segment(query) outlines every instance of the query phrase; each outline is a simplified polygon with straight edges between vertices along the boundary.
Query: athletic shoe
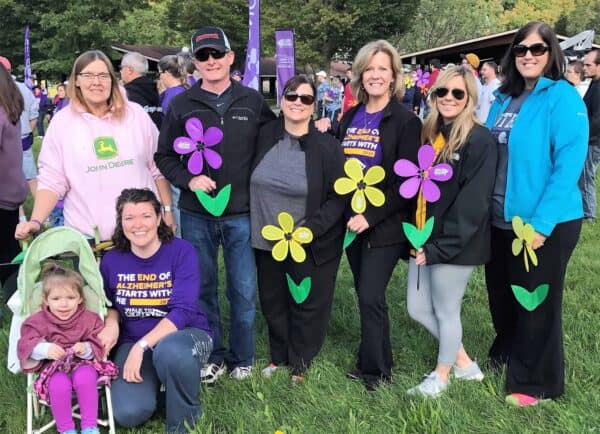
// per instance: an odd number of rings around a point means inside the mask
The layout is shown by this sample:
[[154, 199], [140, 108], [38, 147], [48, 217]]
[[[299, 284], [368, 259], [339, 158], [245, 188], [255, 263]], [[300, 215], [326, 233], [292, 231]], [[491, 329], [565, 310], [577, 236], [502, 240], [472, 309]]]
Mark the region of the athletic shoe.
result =
[[242, 380], [252, 375], [252, 366], [239, 366], [232, 370], [231, 374], [230, 372], [230, 377], [237, 380]]
[[201, 382], [207, 384], [212, 384], [216, 382], [219, 377], [226, 373], [227, 368], [224, 362], [220, 364], [210, 363], [204, 366], [201, 371]]
[[456, 364], [453, 368], [453, 372], [454, 378], [465, 380], [470, 380], [481, 381], [484, 379], [484, 375], [475, 361], [474, 361], [466, 368], [459, 368]]
[[299, 375], [293, 375], [292, 374], [291, 379], [292, 384], [296, 385], [305, 381], [304, 377]]
[[278, 368], [278, 366], [273, 363], [271, 363], [261, 371], [263, 377], [266, 378], [271, 378], [271, 377]]
[[423, 381], [418, 385], [408, 390], [406, 394], [413, 395], [420, 394], [424, 396], [424, 397], [435, 398], [439, 397], [448, 387], [448, 383], [444, 383], [439, 377], [437, 373], [434, 371], [425, 376]]
[[536, 405], [541, 401], [536, 398], [531, 396], [519, 393], [513, 393], [506, 396], [505, 402], [511, 405], [519, 407], [534, 406]]
[[351, 380], [359, 380], [361, 379], [362, 371], [358, 369], [356, 369], [346, 373], [346, 378], [350, 379]]

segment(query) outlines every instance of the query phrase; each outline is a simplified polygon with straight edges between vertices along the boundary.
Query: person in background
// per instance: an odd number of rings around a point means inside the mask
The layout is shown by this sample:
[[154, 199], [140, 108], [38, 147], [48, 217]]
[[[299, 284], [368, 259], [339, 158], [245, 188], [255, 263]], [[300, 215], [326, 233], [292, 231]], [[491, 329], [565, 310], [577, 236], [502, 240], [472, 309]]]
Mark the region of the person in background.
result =
[[338, 121], [338, 117], [341, 111], [343, 92], [343, 87], [339, 78], [337, 77], [331, 77], [329, 87], [324, 96], [324, 100], [326, 116], [330, 119], [333, 131], [337, 131]]
[[162, 118], [158, 92], [154, 80], [147, 76], [148, 70], [148, 62], [145, 56], [137, 52], [129, 52], [123, 56], [120, 66], [120, 75], [126, 90], [127, 96], [130, 101], [137, 103], [143, 107], [145, 112], [150, 116], [156, 126], [160, 131]]
[[33, 92], [34, 96], [38, 101], [38, 115], [37, 126], [38, 138], [42, 138], [44, 135], [44, 123], [48, 110], [48, 109], [51, 104], [48, 98], [47, 93], [45, 89], [42, 85], [37, 85], [33, 87]]
[[348, 111], [351, 108], [358, 104], [357, 98], [353, 95], [350, 85], [352, 78], [352, 65], [350, 65], [346, 71], [346, 78], [347, 80], [344, 86], [342, 108], [342, 115]]
[[[581, 194], [577, 186], [586, 156], [589, 131], [585, 105], [573, 86], [563, 80], [565, 60], [555, 33], [547, 23], [530, 22], [518, 30], [502, 61], [503, 80], [489, 114], [486, 125], [497, 139], [498, 161], [492, 204], [492, 257], [484, 270], [492, 319], [496, 335], [488, 355], [491, 368], [507, 365], [506, 375], [507, 403], [518, 406], [536, 405], [541, 399], [554, 399], [564, 394], [564, 357], [562, 323], [563, 288], [567, 266], [580, 234], [583, 211]], [[511, 288], [516, 284], [528, 292], [541, 291], [540, 285], [548, 285], [547, 297], [538, 307], [520, 303]], [[525, 230], [515, 217], [532, 226], [530, 239]], [[521, 244], [522, 251], [515, 257], [515, 242]], [[537, 264], [524, 260], [535, 255]]]
[[322, 70], [316, 73], [317, 87], [317, 118], [323, 118], [327, 117], [326, 112], [325, 104], [326, 102], [324, 98], [326, 93], [329, 88], [329, 83], [327, 79], [327, 73]]
[[494, 93], [501, 83], [500, 82], [496, 75], [497, 65], [494, 61], [486, 61], [481, 68], [481, 76], [483, 80], [483, 84], [481, 88], [480, 98], [476, 110], [476, 116], [480, 122], [484, 123], [487, 119], [491, 105], [495, 98]]
[[565, 73], [565, 79], [574, 85], [581, 97], [583, 98], [590, 84], [590, 80], [586, 78], [584, 70], [584, 65], [583, 61], [579, 60], [573, 60], [568, 63]]
[[427, 88], [430, 89], [432, 88], [436, 81], [441, 69], [441, 63], [439, 59], [434, 58], [430, 60], [429, 64], [430, 70], [430, 76], [429, 76]]
[[61, 110], [67, 106], [69, 102], [69, 99], [66, 94], [66, 88], [65, 84], [60, 84], [58, 85], [57, 86], [57, 95], [56, 101], [54, 105], [54, 109], [53, 114], [54, 115]]
[[231, 75], [231, 78], [236, 81], [241, 82], [243, 77], [241, 71], [240, 71], [236, 69], [236, 70], [233, 71]]

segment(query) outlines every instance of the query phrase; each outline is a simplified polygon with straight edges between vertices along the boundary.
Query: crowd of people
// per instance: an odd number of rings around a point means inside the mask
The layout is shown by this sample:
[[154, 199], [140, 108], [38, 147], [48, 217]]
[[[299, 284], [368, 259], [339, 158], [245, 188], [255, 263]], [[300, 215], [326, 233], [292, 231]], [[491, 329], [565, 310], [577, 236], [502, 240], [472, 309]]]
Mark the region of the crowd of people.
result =
[[[523, 407], [564, 394], [562, 295], [567, 265], [578, 240], [583, 218], [595, 220], [595, 171], [599, 154], [600, 55], [594, 49], [582, 61], [567, 63], [553, 31], [545, 22], [531, 22], [519, 29], [501, 61], [501, 79], [497, 64], [467, 52], [460, 65], [443, 65], [432, 59], [426, 85], [408, 93], [398, 51], [384, 39], [360, 47], [344, 83], [320, 70], [315, 79], [295, 75], [284, 86], [279, 118], [275, 115], [260, 93], [241, 84], [231, 69], [236, 57], [222, 28], [204, 26], [192, 35], [190, 56], [166, 56], [158, 62], [160, 94], [143, 55], [133, 52], [122, 57], [119, 79], [109, 58], [99, 50], [86, 51], [75, 60], [66, 88], [59, 89], [57, 108], [44, 136], [38, 161], [29, 175], [25, 170], [25, 143], [41, 114], [21, 96], [21, 85], [10, 76], [10, 62], [0, 57], [0, 179], [5, 187], [0, 195], [2, 262], [11, 261], [21, 241], [37, 233], [61, 200], [65, 224], [88, 237], [115, 243], [99, 265], [107, 297], [112, 303], [103, 325], [75, 334], [85, 312], [79, 277], [55, 264], [44, 272], [44, 316], [51, 319], [52, 327], [34, 315], [23, 335], [19, 358], [41, 370], [68, 355], [76, 357], [67, 375], [59, 370], [47, 373], [47, 391], [59, 432], [73, 434], [75, 427], [63, 404], [74, 389], [86, 412], [81, 432], [98, 433], [89, 384], [98, 375], [87, 361], [109, 357], [119, 371], [112, 385], [115, 422], [124, 427], [140, 426], [156, 412], [160, 387], [165, 386], [166, 433], [183, 433], [201, 416], [200, 384], [216, 383], [224, 374], [241, 381], [253, 375], [256, 294], [267, 324], [270, 361], [260, 372], [267, 379], [277, 370], [288, 369], [292, 382], [302, 382], [326, 338], [338, 268], [344, 251], [353, 276], [360, 318], [356, 362], [346, 374], [373, 392], [393, 381], [393, 358], [386, 290], [398, 261], [408, 262], [406, 297], [409, 316], [430, 331], [440, 345], [433, 370], [406, 393], [435, 399], [447, 390], [451, 380], [482, 381], [485, 373], [506, 369], [506, 403]], [[483, 266], [495, 334], [485, 366], [480, 366], [465, 350], [460, 313], [466, 286], [476, 266]], [[219, 300], [218, 246], [223, 250], [229, 318], [229, 341], [225, 342]], [[544, 284], [548, 295], [535, 306], [524, 305], [514, 291], [516, 284], [529, 292]], [[19, 222], [18, 209], [27, 195], [26, 181], [37, 182], [30, 219]], [[159, 276], [160, 291], [140, 291], [149, 276]], [[56, 328], [66, 329], [64, 340], [56, 340]], [[580, 86], [584, 75], [592, 79], [587, 89]]]

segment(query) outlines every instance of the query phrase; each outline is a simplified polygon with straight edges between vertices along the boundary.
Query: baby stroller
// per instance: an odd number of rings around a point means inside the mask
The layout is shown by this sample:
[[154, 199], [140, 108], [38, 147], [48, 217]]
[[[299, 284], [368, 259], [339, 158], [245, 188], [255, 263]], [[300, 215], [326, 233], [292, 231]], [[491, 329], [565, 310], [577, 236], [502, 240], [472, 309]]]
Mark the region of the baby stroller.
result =
[[[85, 282], [84, 293], [86, 307], [104, 318], [107, 312], [107, 307], [110, 303], [106, 298], [103, 288], [102, 278], [93, 252], [86, 238], [75, 230], [65, 227], [56, 227], [42, 233], [31, 244], [25, 255], [17, 277], [17, 290], [7, 303], [13, 314], [9, 339], [8, 368], [13, 373], [21, 372], [21, 368], [17, 355], [17, 344], [22, 323], [27, 317], [41, 309], [42, 301], [42, 286], [38, 279], [45, 260], [51, 259], [77, 271], [83, 276]], [[53, 427], [56, 422], [52, 421], [37, 429], [33, 428], [33, 419], [40, 419], [45, 408], [39, 405], [48, 405], [39, 399], [33, 389], [35, 374], [27, 374], [27, 434], [42, 433]], [[109, 434], [116, 433], [113, 417], [110, 390], [109, 386], [102, 386], [104, 393], [104, 399], [100, 396], [101, 408], [99, 412], [98, 425], [109, 428]], [[73, 405], [73, 417], [80, 418], [77, 412], [78, 405]], [[107, 414], [104, 419], [99, 416], [103, 413]]]

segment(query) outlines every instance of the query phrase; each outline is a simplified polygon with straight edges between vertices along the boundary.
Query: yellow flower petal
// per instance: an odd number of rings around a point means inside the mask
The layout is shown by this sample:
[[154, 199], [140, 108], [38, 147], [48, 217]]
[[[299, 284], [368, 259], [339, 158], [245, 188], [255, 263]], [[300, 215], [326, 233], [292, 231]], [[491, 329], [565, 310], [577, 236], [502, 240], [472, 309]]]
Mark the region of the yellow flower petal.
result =
[[531, 260], [531, 263], [535, 266], [539, 265], [538, 264], [537, 254], [536, 254], [534, 249], [528, 245], [526, 247], [527, 254], [528, 253]]
[[294, 240], [301, 244], [304, 244], [312, 242], [313, 238], [313, 234], [311, 230], [309, 228], [305, 227], [299, 227], [293, 232], [292, 236]]
[[523, 230], [523, 238], [527, 243], [529, 246], [532, 243], [535, 237], [535, 231], [532, 225], [530, 224], [525, 224]]
[[384, 179], [385, 175], [384, 169], [380, 166], [374, 166], [369, 168], [364, 177], [364, 180], [367, 185], [372, 185], [376, 184], [380, 182]]
[[262, 228], [261, 233], [263, 237], [267, 240], [271, 241], [275, 241], [283, 239], [285, 234], [284, 233], [279, 227], [272, 225], [267, 225]]
[[285, 212], [281, 212], [278, 216], [278, 222], [281, 227], [282, 230], [286, 233], [290, 233], [293, 231], [294, 227], [294, 222], [293, 218], [289, 213]]
[[298, 263], [304, 262], [306, 258], [306, 254], [304, 249], [300, 244], [293, 240], [289, 241], [290, 251], [293, 260]]
[[334, 184], [334, 190], [337, 194], [342, 195], [348, 194], [353, 191], [357, 188], [357, 183], [349, 178], [345, 177], [341, 177], [336, 180]]
[[366, 209], [366, 202], [364, 192], [363, 190], [359, 190], [357, 189], [354, 194], [351, 201], [351, 207], [354, 212], [358, 214], [362, 214]]
[[275, 245], [272, 250], [272, 255], [275, 260], [280, 262], [284, 260], [287, 256], [288, 252], [288, 247], [289, 241], [285, 240], [279, 240]]
[[363, 169], [358, 159], [351, 158], [345, 161], [344, 168], [345, 172], [353, 182], [357, 183], [363, 180]]
[[523, 243], [521, 239], [517, 238], [515, 238], [512, 243], [512, 252], [514, 256], [518, 256], [520, 253], [523, 247]]
[[512, 220], [512, 227], [515, 234], [519, 239], [523, 239], [523, 231], [524, 225], [522, 220], [519, 216], [515, 216]]
[[373, 206], [378, 207], [382, 206], [385, 201], [385, 196], [382, 191], [375, 187], [367, 186], [365, 189], [365, 194], [367, 199]]

